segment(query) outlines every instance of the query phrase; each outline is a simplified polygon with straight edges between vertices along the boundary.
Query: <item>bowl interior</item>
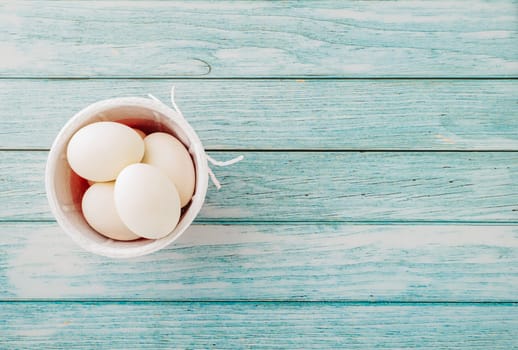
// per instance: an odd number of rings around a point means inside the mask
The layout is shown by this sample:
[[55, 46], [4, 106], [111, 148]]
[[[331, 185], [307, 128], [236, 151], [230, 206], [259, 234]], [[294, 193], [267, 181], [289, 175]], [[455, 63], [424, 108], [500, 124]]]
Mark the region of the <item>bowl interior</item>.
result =
[[[47, 192], [56, 218], [60, 224], [75, 241], [88, 250], [103, 255], [115, 257], [128, 257], [146, 254], [168, 244], [181, 234], [192, 221], [201, 207], [205, 194], [206, 188], [198, 181], [203, 181], [199, 169], [204, 168], [200, 156], [195, 154], [192, 144], [194, 142], [179, 120], [180, 116], [167, 116], [154, 108], [136, 103], [101, 104], [87, 108], [76, 115], [62, 130], [55, 141], [50, 154], [47, 167]], [[171, 134], [180, 140], [190, 152], [195, 167], [196, 177], [195, 193], [190, 203], [182, 209], [182, 214], [179, 222], [175, 229], [167, 236], [157, 240], [141, 239], [127, 242], [113, 240], [101, 235], [91, 228], [82, 216], [81, 205], [82, 196], [88, 187], [88, 182], [73, 172], [66, 159], [66, 148], [70, 139], [76, 131], [85, 126], [98, 121], [113, 121], [122, 123], [141, 130], [148, 134], [154, 132], [165, 132]]]

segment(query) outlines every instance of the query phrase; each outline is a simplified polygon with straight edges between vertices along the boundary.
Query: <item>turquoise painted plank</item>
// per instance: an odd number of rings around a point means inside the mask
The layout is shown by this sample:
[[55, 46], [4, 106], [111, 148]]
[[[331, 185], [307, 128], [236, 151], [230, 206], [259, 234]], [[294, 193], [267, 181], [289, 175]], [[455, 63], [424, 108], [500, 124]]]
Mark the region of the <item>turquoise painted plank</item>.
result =
[[392, 2], [294, 1], [273, 2], [265, 1], [176, 2], [60, 1], [5, 1], [0, 6], [0, 75], [6, 77], [43, 77], [56, 76], [101, 77], [111, 76], [142, 77], [206, 76], [215, 77], [270, 76], [331, 76], [335, 77], [438, 76], [501, 76], [518, 76], [517, 3], [509, 0], [493, 1], [475, 0], [468, 2], [433, 1]]
[[[518, 222], [518, 152], [244, 152], [245, 160], [233, 166], [213, 169], [224, 187], [219, 192], [211, 185], [203, 208], [199, 216], [199, 221], [322, 221], [461, 221]], [[0, 208], [0, 220], [52, 220], [44, 193], [44, 170], [47, 152], [41, 151], [2, 151], [0, 155], [0, 194], [3, 204]], [[209, 152], [213, 157], [224, 160], [238, 156], [237, 152]]]
[[246, 80], [0, 80], [0, 128], [1, 132], [0, 147], [13, 149], [48, 148], [61, 127], [73, 114], [93, 102], [111, 97], [156, 95], [164, 101], [169, 101], [167, 94], [171, 86], [176, 85], [176, 100], [208, 149], [286, 149], [357, 150], [368, 149], [415, 150], [518, 150], [518, 84], [511, 80]]
[[7, 348], [70, 349], [185, 349], [239, 349], [243, 348], [266, 349], [340, 349], [399, 349], [408, 348], [431, 349], [514, 349], [518, 339], [515, 331], [518, 327], [517, 304], [492, 305], [478, 304], [395, 305], [385, 304], [287, 303], [61, 303], [3, 303], [0, 312], [0, 337]]
[[75, 245], [55, 223], [0, 223], [0, 300], [84, 299], [91, 300], [235, 300], [406, 301], [449, 301], [458, 302], [517, 301], [516, 288], [518, 284], [518, 226], [416, 225], [277, 224], [267, 225], [194, 225], [174, 245], [149, 256], [122, 261], [105, 258], [84, 251]]

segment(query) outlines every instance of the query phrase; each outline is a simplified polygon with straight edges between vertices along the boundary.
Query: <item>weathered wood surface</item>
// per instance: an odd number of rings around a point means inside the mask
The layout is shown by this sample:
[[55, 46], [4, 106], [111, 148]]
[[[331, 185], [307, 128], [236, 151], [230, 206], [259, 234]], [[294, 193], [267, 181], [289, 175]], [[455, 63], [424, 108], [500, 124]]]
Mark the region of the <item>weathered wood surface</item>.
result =
[[496, 349], [507, 350], [516, 348], [517, 304], [410, 304], [406, 305], [382, 304], [302, 303], [135, 303], [128, 302], [104, 303], [37, 303], [2, 303], [0, 311], [0, 338], [12, 348], [69, 349], [183, 349], [291, 348], [307, 348], [390, 349], [414, 348], [425, 349]]
[[[255, 1], [166, 1], [5, 1], [0, 3], [0, 311], [0, 349], [74, 349], [243, 348], [514, 349], [518, 343], [518, 109], [518, 2], [509, 0], [456, 2], [439, 0], [431, 2]], [[50, 215], [44, 194], [43, 176], [46, 151], [61, 125], [77, 111], [94, 101], [117, 96], [154, 94], [166, 101], [170, 85], [176, 85], [178, 102], [214, 157], [224, 160], [243, 153], [247, 159], [231, 167], [214, 169], [224, 188], [219, 192], [211, 188], [198, 222], [174, 245], [154, 254], [130, 261], [114, 261], [84, 252], [67, 238]]]
[[518, 226], [412, 225], [346, 225], [342, 224], [266, 225], [194, 225], [173, 246], [146, 257], [121, 261], [93, 255], [76, 246], [55, 223], [0, 223], [0, 300], [40, 299], [51, 300], [188, 300], [313, 300], [423, 301], [475, 302], [480, 301], [515, 301], [518, 281]]
[[433, 1], [395, 2], [374, 1], [362, 2], [324, 1], [242, 2], [220, 1], [216, 3], [206, 1], [192, 2], [117, 2], [50, 1], [4, 2], [0, 5], [0, 75], [4, 77], [48, 77], [52, 76], [77, 77], [172, 77], [176, 76], [203, 77], [283, 76], [384, 77], [469, 77], [492, 76], [506, 77], [518, 75], [517, 6], [514, 1], [491, 1], [474, 0], [469, 2]]
[[7, 149], [49, 148], [59, 130], [72, 115], [90, 103], [111, 97], [156, 95], [168, 104], [171, 85], [176, 85], [176, 97], [178, 103], [208, 149], [288, 149], [353, 150], [371, 149], [392, 150], [518, 150], [518, 85], [511, 80], [254, 80], [122, 80], [0, 80], [0, 134], [0, 148]]
[[[245, 160], [230, 167], [214, 169], [223, 186], [219, 192], [211, 184], [205, 204], [198, 218], [199, 221], [279, 221], [447, 221], [518, 222], [518, 153], [511, 152], [288, 152], [245, 152]], [[0, 192], [3, 204], [0, 208], [0, 220], [47, 220], [52, 219], [44, 192], [44, 169], [47, 152], [3, 151], [0, 155]], [[224, 160], [237, 156], [235, 152], [211, 152], [213, 157]]]

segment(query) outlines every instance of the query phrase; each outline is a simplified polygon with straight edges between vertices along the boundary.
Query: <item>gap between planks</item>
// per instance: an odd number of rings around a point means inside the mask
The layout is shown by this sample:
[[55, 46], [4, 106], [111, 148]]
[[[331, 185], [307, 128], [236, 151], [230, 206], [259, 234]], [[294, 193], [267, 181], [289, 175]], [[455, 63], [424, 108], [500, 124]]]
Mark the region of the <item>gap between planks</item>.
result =
[[457, 76], [453, 77], [447, 76], [386, 76], [382, 77], [376, 76], [349, 77], [339, 76], [309, 76], [305, 75], [291, 76], [239, 76], [235, 77], [231, 76], [226, 77], [210, 76], [89, 76], [0, 76], [0, 80], [269, 80], [273, 81], [284, 80], [355, 80], [398, 80], [518, 80], [518, 76], [482, 76], [478, 77], [470, 76]]
[[[237, 226], [244, 225], [267, 226], [285, 225], [296, 226], [302, 226], [314, 224], [319, 225], [333, 225], [337, 224], [346, 225], [358, 225], [367, 226], [371, 225], [376, 226], [382, 225], [386, 226], [393, 225], [400, 225], [411, 226], [418, 225], [429, 226], [438, 225], [461, 226], [465, 225], [476, 226], [518, 226], [518, 221], [476, 220], [386, 220], [341, 220], [337, 219], [323, 220], [281, 220], [277, 219], [273, 220], [244, 220], [234, 219], [230, 220], [208, 219], [196, 219], [192, 224], [209, 226], [210, 225]], [[19, 223], [56, 223], [55, 219], [0, 219], [0, 224]]]
[[152, 303], [175, 304], [190, 304], [194, 303], [203, 304], [224, 304], [228, 305], [237, 304], [253, 304], [272, 305], [279, 304], [302, 305], [308, 304], [313, 305], [365, 306], [381, 306], [385, 305], [390, 306], [417, 306], [421, 305], [432, 306], [478, 305], [497, 306], [514, 306], [518, 307], [518, 300], [500, 301], [452, 301], [446, 300], [442, 301], [424, 301], [372, 300], [296, 300], [292, 298], [288, 299], [270, 299], [266, 300], [262, 299], [246, 299], [224, 300], [212, 299], [214, 300], [200, 299], [185, 300], [143, 299], [119, 299], [115, 298], [103, 299], [93, 298], [71, 299], [16, 299], [2, 298], [0, 303], [21, 304], [33, 303], [36, 304], [50, 303], [57, 304], [81, 304], [86, 303], [105, 304], [147, 304]]
[[[497, 150], [487, 149], [475, 149], [471, 150], [467, 149], [450, 150], [446, 149], [440, 149], [436, 150], [432, 149], [407, 149], [409, 150], [401, 149], [359, 149], [349, 148], [345, 149], [337, 148], [313, 149], [291, 149], [287, 148], [283, 149], [247, 149], [231, 148], [227, 149], [219, 148], [206, 148], [206, 152], [244, 152], [281, 153], [289, 152], [292, 153], [323, 153], [327, 152], [340, 153], [387, 153], [391, 152], [396, 153], [471, 153], [479, 153], [500, 152], [505, 153], [518, 152], [518, 149], [501, 149]], [[48, 152], [50, 148], [0, 148], [0, 152]]]

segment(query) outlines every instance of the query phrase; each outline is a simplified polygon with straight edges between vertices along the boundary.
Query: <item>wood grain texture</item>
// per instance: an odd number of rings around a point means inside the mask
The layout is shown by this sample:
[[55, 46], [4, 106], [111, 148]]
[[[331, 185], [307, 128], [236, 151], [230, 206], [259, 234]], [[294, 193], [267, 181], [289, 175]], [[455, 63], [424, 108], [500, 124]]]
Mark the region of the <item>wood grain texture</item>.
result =
[[76, 246], [55, 223], [0, 223], [0, 300], [41, 299], [68, 300], [72, 299], [91, 300], [238, 300], [405, 301], [450, 301], [457, 302], [518, 301], [515, 288], [518, 283], [518, 226], [412, 225], [317, 225], [194, 225], [174, 245], [149, 256], [121, 261], [93, 255]]
[[11, 149], [49, 148], [58, 131], [70, 117], [90, 103], [111, 97], [156, 95], [165, 102], [169, 101], [168, 92], [172, 85], [176, 85], [176, 97], [178, 103], [208, 149], [287, 149], [356, 150], [369, 149], [404, 150], [518, 150], [518, 83], [507, 80], [323, 80], [41, 80], [0, 80], [0, 134], [0, 148]]
[[[218, 192], [211, 185], [203, 208], [199, 216], [200, 221], [327, 221], [469, 221], [518, 222], [518, 152], [479, 152], [469, 153], [445, 152], [245, 152], [245, 160], [230, 167], [214, 169], [224, 188]], [[47, 152], [2, 151], [0, 155], [0, 193], [3, 205], [0, 209], [0, 220], [31, 220], [52, 219], [44, 193], [44, 170]], [[239, 154], [230, 152], [210, 152], [217, 159], [231, 159]]]
[[0, 337], [9, 348], [68, 349], [138, 349], [208, 349], [275, 348], [336, 349], [340, 348], [357, 349], [397, 349], [408, 348], [431, 349], [445, 348], [466, 349], [498, 349], [507, 350], [515, 348], [517, 337], [515, 331], [518, 327], [517, 304], [491, 305], [367, 305], [354, 305], [330, 303], [152, 303], [120, 303], [26, 303], [4, 304], [0, 310]]
[[125, 2], [109, 1], [97, 2], [87, 1], [3, 2], [0, 8], [0, 75], [6, 77], [38, 77], [61, 76], [92, 77], [118, 76], [137, 77], [207, 76], [216, 77], [271, 76], [331, 76], [335, 77], [422, 76], [501, 76], [518, 76], [517, 19], [517, 4], [513, 1], [473, 1], [468, 3], [444, 1], [385, 2], [381, 1], [357, 2], [325, 1], [242, 2], [220, 1], [216, 3], [206, 1], [192, 2]]
[[[517, 349], [518, 309], [518, 112], [518, 2], [509, 0], [457, 2], [418, 2], [266, 1], [124, 1], [5, 1], [0, 4], [0, 150], [0, 236], [0, 349], [72, 349], [246, 348]], [[244, 152], [246, 160], [229, 168], [213, 169], [224, 185], [220, 192], [211, 188], [199, 219], [176, 244], [154, 254], [133, 260], [116, 261], [84, 252], [65, 236], [48, 211], [43, 182], [46, 151], [61, 125], [77, 111], [91, 102], [114, 96], [155, 94], [167, 102], [167, 90], [177, 84], [178, 102], [214, 157], [224, 160]]]

